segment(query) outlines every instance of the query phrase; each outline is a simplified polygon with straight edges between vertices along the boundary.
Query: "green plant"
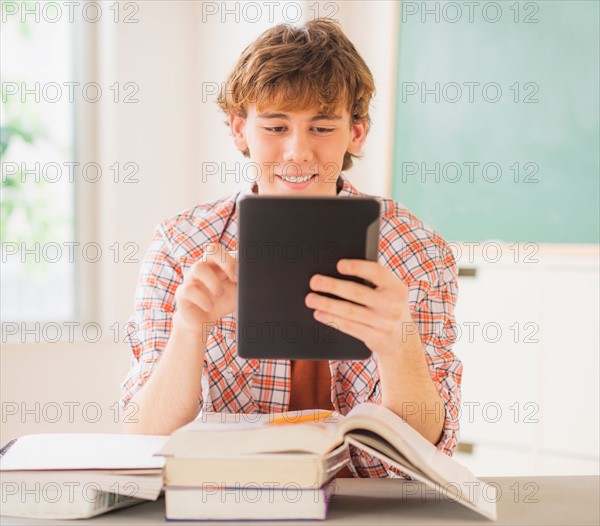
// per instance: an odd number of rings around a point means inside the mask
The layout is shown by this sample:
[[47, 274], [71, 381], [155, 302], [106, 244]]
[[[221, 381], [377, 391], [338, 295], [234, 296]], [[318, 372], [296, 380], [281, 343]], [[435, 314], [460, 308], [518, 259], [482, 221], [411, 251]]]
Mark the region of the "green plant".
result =
[[[33, 177], [23, 172], [23, 166], [27, 164], [21, 157], [23, 152], [34, 153], [36, 147], [45, 142], [55, 145], [41, 122], [39, 105], [20, 101], [17, 97], [8, 95], [2, 88], [1, 93], [0, 148], [1, 177], [0, 196], [0, 241], [5, 242], [30, 244], [45, 243], [64, 236], [65, 226], [69, 223], [62, 210], [58, 210], [53, 201], [53, 192], [48, 182], [41, 177]], [[15, 31], [11, 48], [17, 50], [31, 39], [33, 32], [28, 24], [17, 19], [15, 23], [19, 23], [19, 32]], [[4, 32], [3, 45], [10, 45], [7, 41], [7, 31]], [[8, 17], [5, 25], [13, 22], [13, 17]], [[18, 84], [18, 79], [9, 79]], [[3, 79], [3, 88], [7, 80]], [[15, 156], [14, 149], [19, 151]], [[6, 9], [3, 2], [1, 8]]]

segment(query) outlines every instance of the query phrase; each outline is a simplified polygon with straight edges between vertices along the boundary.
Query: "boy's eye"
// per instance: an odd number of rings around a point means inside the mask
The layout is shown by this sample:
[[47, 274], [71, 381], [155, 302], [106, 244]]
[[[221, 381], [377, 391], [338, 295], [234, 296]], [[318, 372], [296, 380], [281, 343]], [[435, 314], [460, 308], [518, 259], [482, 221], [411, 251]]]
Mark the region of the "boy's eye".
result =
[[[273, 126], [269, 127], [265, 127], [264, 129], [269, 132], [278, 133], [282, 132], [286, 130], [286, 126]], [[334, 130], [331, 128], [317, 127], [313, 129], [318, 133], [319, 133], [323, 134], [331, 132]]]

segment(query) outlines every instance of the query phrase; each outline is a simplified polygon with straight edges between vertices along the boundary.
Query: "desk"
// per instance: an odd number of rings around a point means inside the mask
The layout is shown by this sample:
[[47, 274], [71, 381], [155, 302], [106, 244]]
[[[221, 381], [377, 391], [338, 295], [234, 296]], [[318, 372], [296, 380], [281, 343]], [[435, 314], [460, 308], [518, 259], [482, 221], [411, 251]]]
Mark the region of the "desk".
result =
[[[337, 479], [337, 493], [330, 504], [327, 521], [283, 521], [286, 525], [299, 524], [306, 526], [311, 524], [366, 525], [400, 525], [404, 524], [427, 525], [538, 525], [599, 524], [599, 476], [572, 476], [568, 477], [502, 477], [481, 479], [498, 487], [498, 521], [494, 523], [445, 497], [434, 495], [421, 484], [400, 479]], [[145, 503], [129, 508], [118, 510], [87, 520], [67, 521], [69, 526], [82, 525], [161, 525], [177, 523], [164, 521], [164, 498], [157, 501]], [[58, 525], [66, 522], [15, 518], [2, 516], [0, 524], [8, 526], [27, 525]], [[236, 523], [220, 521], [215, 523], [221, 526], [236, 524], [247, 526], [251, 524], [274, 526], [275, 522], [240, 522]], [[207, 522], [186, 521], [181, 524], [202, 524], [206, 526]]]

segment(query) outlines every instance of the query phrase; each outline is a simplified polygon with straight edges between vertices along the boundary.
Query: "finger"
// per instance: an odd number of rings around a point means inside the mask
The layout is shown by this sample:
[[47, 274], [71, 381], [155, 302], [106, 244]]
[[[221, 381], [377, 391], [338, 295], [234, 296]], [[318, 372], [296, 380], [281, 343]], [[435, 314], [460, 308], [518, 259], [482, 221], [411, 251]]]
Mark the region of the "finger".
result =
[[342, 259], [337, 263], [336, 267], [339, 273], [360, 277], [369, 281], [377, 287], [383, 287], [391, 285], [393, 276], [390, 272], [378, 262], [358, 259]]
[[189, 306], [185, 304], [191, 304], [207, 313], [211, 311], [214, 307], [214, 303], [211, 298], [211, 294], [207, 288], [202, 283], [195, 281], [182, 285], [177, 289], [176, 302], [179, 303], [180, 307]]
[[309, 285], [312, 290], [319, 292], [325, 292], [333, 294], [341, 298], [358, 303], [362, 305], [375, 308], [381, 304], [381, 292], [373, 289], [363, 284], [357, 283], [351, 281], [320, 275], [313, 275], [310, 280]]
[[224, 271], [215, 264], [209, 262], [205, 263], [195, 263], [190, 269], [186, 278], [187, 281], [191, 283], [200, 283], [208, 289], [211, 297], [219, 297], [222, 295], [225, 283], [228, 279], [228, 278]]
[[381, 331], [374, 327], [366, 325], [363, 323], [342, 318], [326, 313], [319, 311], [315, 311], [314, 316], [316, 320], [339, 331], [354, 337], [359, 340], [362, 341], [370, 348], [367, 342], [376, 341], [381, 338]]
[[210, 259], [215, 257], [219, 255], [221, 247], [220, 243], [209, 243], [204, 246], [201, 257], [200, 262], [206, 262]]
[[237, 251], [227, 251], [224, 246], [218, 243], [214, 243], [206, 246], [202, 255], [201, 262], [210, 263], [215, 265], [225, 273], [228, 278], [233, 282], [237, 282], [237, 264], [235, 255]]
[[381, 330], [391, 329], [394, 321], [384, 317], [372, 309], [343, 300], [332, 299], [315, 293], [310, 293], [305, 300], [306, 305], [325, 315], [333, 316], [337, 319], [344, 319], [349, 321], [361, 323], [362, 325]]
[[237, 255], [237, 251], [226, 251], [226, 263], [224, 269], [229, 278], [232, 282], [237, 283], [238, 279], [237, 276], [238, 262]]

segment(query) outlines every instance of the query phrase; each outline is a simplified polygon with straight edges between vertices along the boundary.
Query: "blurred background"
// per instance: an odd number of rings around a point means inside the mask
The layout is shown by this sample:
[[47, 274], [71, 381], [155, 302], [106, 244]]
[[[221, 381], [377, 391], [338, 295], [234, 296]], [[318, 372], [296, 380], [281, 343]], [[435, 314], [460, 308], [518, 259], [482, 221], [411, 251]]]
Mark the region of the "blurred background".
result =
[[2, 102], [0, 152], [2, 156], [1, 293], [2, 339], [1, 365], [2, 443], [28, 432], [120, 432], [123, 419], [118, 410], [119, 385], [128, 370], [130, 354], [124, 326], [132, 312], [136, 274], [156, 224], [183, 209], [239, 191], [251, 183], [244, 158], [234, 147], [214, 98], [241, 51], [264, 30], [277, 23], [299, 24], [319, 16], [337, 20], [370, 67], [378, 89], [371, 109], [372, 124], [363, 157], [345, 176], [363, 193], [394, 198], [443, 235], [455, 253], [459, 269], [458, 340], [453, 348], [464, 364], [461, 440], [457, 457], [478, 475], [598, 474], [599, 468], [599, 79], [599, 4], [596, 0], [481, 1], [297, 1], [293, 2], [123, 1], [2, 2], [1, 39]]

